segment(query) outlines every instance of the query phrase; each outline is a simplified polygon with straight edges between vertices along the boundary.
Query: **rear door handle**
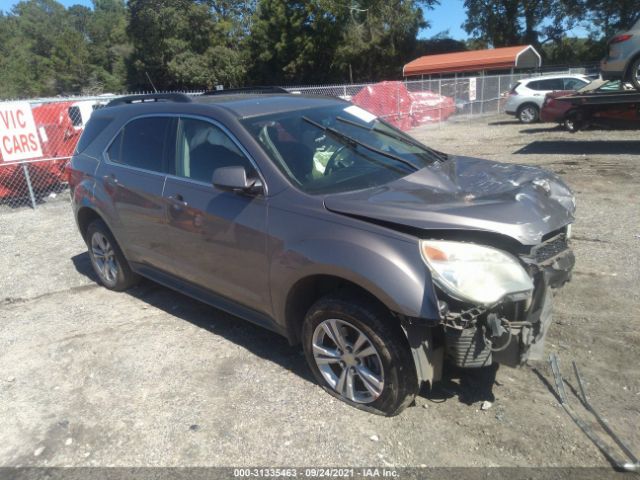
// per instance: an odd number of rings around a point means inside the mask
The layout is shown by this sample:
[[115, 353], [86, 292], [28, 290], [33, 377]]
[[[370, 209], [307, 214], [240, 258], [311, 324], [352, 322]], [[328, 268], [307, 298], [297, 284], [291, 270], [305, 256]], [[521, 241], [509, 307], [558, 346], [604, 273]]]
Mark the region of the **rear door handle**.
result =
[[105, 175], [103, 178], [105, 182], [106, 183], [113, 186], [117, 186], [119, 183], [118, 179], [116, 178], [114, 174], [108, 174], [110, 175]]
[[175, 194], [177, 195], [167, 197], [168, 200], [174, 209], [179, 210], [183, 208], [188, 206], [188, 203], [186, 202], [181, 194]]

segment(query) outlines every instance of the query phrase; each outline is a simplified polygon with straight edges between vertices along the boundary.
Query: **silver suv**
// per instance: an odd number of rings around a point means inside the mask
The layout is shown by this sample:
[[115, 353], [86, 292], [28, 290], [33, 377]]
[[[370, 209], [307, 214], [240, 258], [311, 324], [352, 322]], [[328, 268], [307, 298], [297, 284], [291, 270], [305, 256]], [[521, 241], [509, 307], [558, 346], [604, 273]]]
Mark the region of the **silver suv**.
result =
[[637, 90], [640, 90], [640, 18], [629, 31], [614, 36], [609, 42], [609, 51], [607, 56], [601, 61], [601, 74], [604, 79], [619, 79], [631, 82]]
[[539, 121], [540, 111], [545, 99], [546, 94], [556, 91], [578, 90], [592, 81], [585, 75], [576, 74], [574, 75], [568, 75], [537, 77], [520, 80], [513, 86], [509, 93], [505, 107], [506, 114], [514, 115], [523, 123], [533, 123]]
[[145, 277], [285, 336], [292, 345], [302, 344], [310, 369], [327, 392], [354, 406], [379, 414], [394, 415], [411, 403], [422, 384], [439, 381], [444, 365], [475, 369], [495, 363], [516, 366], [540, 356], [551, 319], [552, 291], [569, 280], [575, 258], [568, 244], [575, 206], [572, 192], [556, 175], [538, 168], [449, 155], [431, 149], [364, 110], [341, 99], [285, 94], [235, 94], [188, 96], [177, 94], [124, 97], [93, 113], [70, 164], [70, 185], [74, 215], [99, 281], [110, 290], [125, 290]]

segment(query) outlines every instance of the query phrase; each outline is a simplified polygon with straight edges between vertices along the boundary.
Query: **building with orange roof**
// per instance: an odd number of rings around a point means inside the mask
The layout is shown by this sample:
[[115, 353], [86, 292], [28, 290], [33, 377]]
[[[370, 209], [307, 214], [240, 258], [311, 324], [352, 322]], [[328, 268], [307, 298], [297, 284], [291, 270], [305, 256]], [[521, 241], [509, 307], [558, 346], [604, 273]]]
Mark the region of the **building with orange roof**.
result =
[[480, 72], [504, 70], [539, 68], [542, 62], [540, 54], [530, 45], [491, 49], [432, 55], [423, 56], [405, 65], [403, 69], [403, 77], [445, 74], [454, 74], [470, 72]]

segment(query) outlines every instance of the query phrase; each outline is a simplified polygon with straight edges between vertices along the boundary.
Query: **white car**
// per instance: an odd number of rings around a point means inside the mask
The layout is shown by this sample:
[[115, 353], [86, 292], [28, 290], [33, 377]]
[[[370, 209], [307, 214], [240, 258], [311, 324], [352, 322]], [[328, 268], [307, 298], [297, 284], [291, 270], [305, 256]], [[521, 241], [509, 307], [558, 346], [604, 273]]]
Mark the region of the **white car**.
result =
[[547, 93], [551, 93], [555, 91], [577, 90], [585, 86], [592, 81], [587, 75], [578, 74], [563, 75], [536, 77], [520, 80], [513, 86], [508, 95], [505, 107], [506, 114], [514, 115], [523, 123], [533, 123], [539, 121], [539, 115]]
[[608, 43], [609, 50], [607, 56], [601, 61], [601, 74], [604, 79], [620, 79], [630, 81], [638, 91], [640, 88], [640, 18], [629, 31], [621, 33], [613, 37]]

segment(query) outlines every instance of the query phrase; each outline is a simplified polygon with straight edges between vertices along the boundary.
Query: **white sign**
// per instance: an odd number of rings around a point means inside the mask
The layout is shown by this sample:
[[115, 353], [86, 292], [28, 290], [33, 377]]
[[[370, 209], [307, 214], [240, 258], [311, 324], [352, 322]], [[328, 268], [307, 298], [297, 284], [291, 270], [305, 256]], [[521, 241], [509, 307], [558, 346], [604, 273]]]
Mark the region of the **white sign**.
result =
[[477, 97], [477, 80], [474, 76], [469, 79], [469, 101], [473, 102], [476, 101]]
[[25, 102], [15, 102], [11, 103], [0, 103], [0, 154], [5, 162], [17, 161], [42, 157], [42, 152], [40, 142], [29, 103]]
[[362, 120], [367, 123], [369, 123], [378, 118], [373, 114], [355, 105], [353, 105], [348, 107], [344, 108], [344, 111]]

